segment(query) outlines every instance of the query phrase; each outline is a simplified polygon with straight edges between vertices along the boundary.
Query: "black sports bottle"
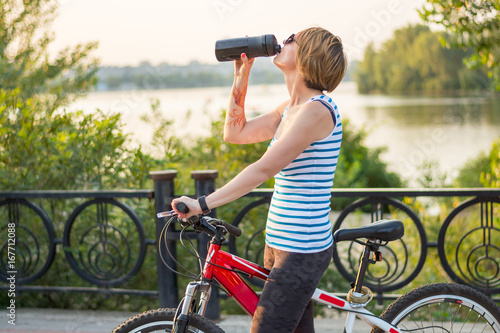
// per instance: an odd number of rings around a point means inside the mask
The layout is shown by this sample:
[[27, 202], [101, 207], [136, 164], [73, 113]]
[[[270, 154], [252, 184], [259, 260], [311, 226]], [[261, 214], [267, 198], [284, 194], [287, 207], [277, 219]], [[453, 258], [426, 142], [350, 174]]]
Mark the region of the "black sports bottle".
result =
[[219, 62], [235, 60], [240, 59], [242, 53], [246, 54], [248, 58], [251, 58], [263, 56], [272, 56], [281, 51], [281, 46], [279, 45], [275, 36], [270, 34], [260, 36], [236, 38], [221, 40], [216, 41], [215, 50], [216, 57]]

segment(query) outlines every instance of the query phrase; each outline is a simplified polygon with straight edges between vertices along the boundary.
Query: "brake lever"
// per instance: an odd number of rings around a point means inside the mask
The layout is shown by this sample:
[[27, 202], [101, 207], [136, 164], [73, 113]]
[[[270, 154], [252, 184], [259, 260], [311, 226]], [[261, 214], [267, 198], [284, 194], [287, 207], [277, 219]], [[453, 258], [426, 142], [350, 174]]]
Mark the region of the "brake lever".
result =
[[[167, 217], [178, 216], [178, 214], [173, 210], [171, 210], [169, 211], [157, 213], [157, 217], [160, 218]], [[176, 207], [177, 211], [181, 212], [182, 213], [187, 213], [189, 212], [189, 208], [183, 203], [182, 202], [178, 203]]]
[[176, 216], [177, 216], [177, 213], [173, 210], [169, 211], [168, 211], [157, 213], [157, 218], [169, 217]]

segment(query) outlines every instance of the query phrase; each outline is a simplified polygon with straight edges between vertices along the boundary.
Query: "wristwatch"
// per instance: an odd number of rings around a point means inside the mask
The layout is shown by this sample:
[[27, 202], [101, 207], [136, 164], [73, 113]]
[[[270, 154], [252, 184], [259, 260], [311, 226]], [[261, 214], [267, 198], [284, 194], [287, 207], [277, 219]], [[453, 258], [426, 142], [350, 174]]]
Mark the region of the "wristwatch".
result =
[[199, 204], [203, 214], [205, 215], [210, 213], [211, 211], [208, 207], [206, 203], [206, 198], [205, 196], [201, 196], [200, 198], [199, 196], [197, 200]]

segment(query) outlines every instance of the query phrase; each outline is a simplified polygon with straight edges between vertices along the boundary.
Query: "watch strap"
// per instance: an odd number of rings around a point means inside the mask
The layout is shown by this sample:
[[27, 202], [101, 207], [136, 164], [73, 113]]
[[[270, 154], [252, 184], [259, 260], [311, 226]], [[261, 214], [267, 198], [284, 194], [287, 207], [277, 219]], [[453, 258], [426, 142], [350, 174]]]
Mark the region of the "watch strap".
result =
[[208, 207], [206, 203], [206, 198], [205, 196], [201, 196], [200, 198], [199, 196], [197, 200], [199, 204], [203, 214], [209, 214], [211, 211]]

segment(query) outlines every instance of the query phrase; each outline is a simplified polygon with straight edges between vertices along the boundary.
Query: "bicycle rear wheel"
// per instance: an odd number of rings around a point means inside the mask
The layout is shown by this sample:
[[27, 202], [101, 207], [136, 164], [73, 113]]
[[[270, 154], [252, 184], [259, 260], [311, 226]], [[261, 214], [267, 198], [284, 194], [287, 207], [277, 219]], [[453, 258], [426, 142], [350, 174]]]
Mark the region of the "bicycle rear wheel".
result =
[[[466, 333], [500, 333], [500, 309], [488, 296], [477, 290], [465, 285], [445, 283], [426, 285], [415, 289], [397, 299], [382, 313], [381, 317], [404, 332], [419, 333], [453, 333], [457, 332]], [[378, 328], [374, 328], [371, 333], [379, 333], [384, 332]]]
[[[130, 318], [115, 329], [112, 333], [130, 333], [171, 332], [176, 309], [169, 308], [167, 309], [159, 309], [148, 311]], [[197, 314], [192, 314], [186, 332], [193, 333], [203, 332], [204, 333], [224, 333], [224, 331], [214, 323], [208, 319]]]

